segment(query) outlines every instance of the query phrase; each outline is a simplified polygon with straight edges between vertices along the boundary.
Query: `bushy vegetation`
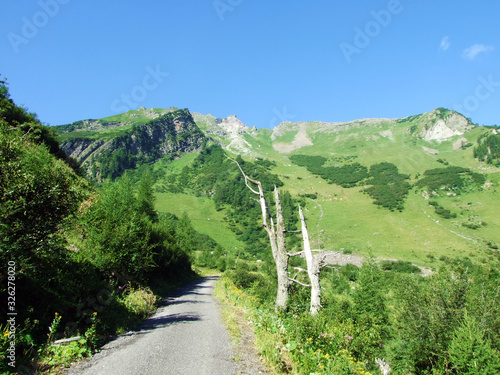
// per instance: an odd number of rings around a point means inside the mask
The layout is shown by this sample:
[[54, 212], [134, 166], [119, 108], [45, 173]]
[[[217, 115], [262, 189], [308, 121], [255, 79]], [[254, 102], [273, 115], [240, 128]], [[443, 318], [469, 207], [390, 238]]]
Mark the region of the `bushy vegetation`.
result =
[[[243, 177], [236, 164], [227, 158], [223, 149], [216, 144], [203, 149], [190, 166], [185, 167], [178, 175], [169, 175], [159, 187], [159, 191], [182, 192], [211, 197], [215, 204], [217, 210], [224, 210], [226, 221], [233, 232], [237, 234], [238, 238], [247, 245], [242, 255], [247, 257], [260, 256], [270, 251], [268, 237], [260, 222], [261, 213], [260, 208], [254, 201], [255, 197], [244, 185]], [[264, 191], [269, 201], [274, 201], [271, 197], [274, 186], [281, 187], [284, 183], [276, 176], [268, 171], [274, 164], [260, 158], [254, 163], [245, 161], [240, 157], [236, 157], [237, 161], [245, 172], [252, 178], [262, 182]], [[285, 191], [281, 193], [281, 201], [285, 220], [288, 226], [287, 230], [292, 231], [297, 229], [297, 205], [299, 201], [294, 199], [289, 192]], [[298, 243], [298, 236], [290, 235], [289, 240], [292, 247]], [[304, 205], [305, 201], [300, 201]]]
[[280, 373], [320, 374], [376, 374], [381, 372], [375, 363], [375, 358], [385, 358], [394, 374], [496, 374], [500, 366], [500, 334], [499, 273], [497, 267], [479, 267], [469, 263], [455, 262], [424, 278], [408, 262], [384, 262], [380, 266], [368, 260], [352, 277], [352, 266], [338, 267], [336, 272], [326, 268], [322, 271], [323, 297], [322, 302], [323, 308], [317, 316], [311, 316], [307, 311], [308, 289], [296, 285], [292, 287], [288, 312], [275, 313], [273, 307], [272, 279], [261, 273], [254, 274], [243, 286], [242, 276], [249, 273], [243, 270], [228, 274], [223, 279], [223, 299], [245, 306], [259, 338], [261, 355]]
[[[0, 297], [7, 302], [7, 265], [14, 265], [8, 281], [15, 284], [15, 303], [0, 305], [0, 312], [5, 318], [8, 308], [15, 308], [16, 330], [15, 336], [16, 364], [18, 368], [44, 371], [63, 362], [78, 359], [94, 352], [103, 337], [126, 329], [153, 310], [157, 295], [168, 286], [192, 276], [191, 261], [196, 255], [201, 241], [214, 248], [216, 244], [195, 232], [188, 219], [158, 215], [154, 208], [153, 179], [145, 172], [135, 184], [126, 175], [114, 183], [108, 181], [98, 189], [78, 174], [78, 169], [61, 151], [50, 128], [43, 126], [34, 115], [15, 105], [9, 96], [5, 81], [0, 81], [0, 228], [1, 244], [0, 259], [5, 269], [0, 272]], [[0, 347], [0, 372], [14, 372], [5, 359], [11, 337], [8, 326], [1, 324]], [[64, 347], [53, 345], [52, 340], [80, 334], [82, 339]], [[148, 281], [154, 279], [155, 283], [153, 291], [148, 286]]]
[[421, 272], [419, 268], [411, 263], [406, 261], [395, 261], [385, 260], [387, 261], [382, 261], [380, 265], [380, 268], [385, 271], [390, 271], [404, 273], [411, 273], [420, 274]]
[[323, 165], [326, 163], [327, 159], [321, 156], [299, 155], [294, 155], [289, 158], [293, 163], [307, 168], [311, 173], [319, 175], [330, 183], [336, 184], [346, 188], [353, 187], [368, 177], [368, 169], [360, 164], [356, 163], [347, 164], [340, 166], [330, 166], [324, 167]]
[[435, 201], [429, 201], [429, 205], [434, 207], [435, 211], [435, 213], [442, 217], [446, 219], [456, 218], [457, 216], [457, 214], [450, 211], [451, 210], [446, 209], [441, 206]]
[[299, 166], [300, 166], [313, 169], [321, 167], [326, 163], [327, 159], [327, 158], [320, 156], [316, 156], [297, 154], [299, 155], [293, 155], [288, 158], [295, 164]]
[[485, 183], [486, 179], [483, 174], [473, 172], [467, 168], [452, 166], [444, 168], [438, 168], [425, 171], [423, 176], [416, 184], [416, 188], [427, 188], [431, 191], [439, 192], [441, 190], [455, 193], [456, 194], [479, 188]]
[[407, 175], [400, 174], [397, 167], [391, 163], [384, 162], [370, 166], [370, 174], [371, 178], [366, 183], [372, 185], [364, 191], [374, 199], [374, 203], [383, 207], [390, 209], [391, 211], [396, 210], [402, 211], [404, 208], [404, 201], [411, 187], [410, 183], [407, 181], [410, 177]]
[[[386, 162], [380, 163], [373, 165], [369, 169], [359, 163], [352, 163], [339, 166], [322, 166], [329, 160], [321, 156], [299, 155], [293, 155], [289, 158], [294, 164], [305, 167], [312, 173], [319, 175], [330, 183], [336, 184], [346, 188], [350, 188], [359, 185], [363, 183], [371, 186], [363, 190], [374, 199], [374, 204], [390, 209], [392, 211], [396, 210], [401, 211], [404, 209], [404, 201], [411, 187], [408, 181], [410, 177], [399, 173], [398, 169], [394, 164]], [[335, 161], [350, 161], [352, 157], [335, 157]]]
[[478, 146], [474, 147], [473, 154], [474, 152], [474, 157], [489, 164], [495, 164], [496, 166], [500, 166], [500, 134], [491, 134], [485, 133], [483, 136], [478, 138]]

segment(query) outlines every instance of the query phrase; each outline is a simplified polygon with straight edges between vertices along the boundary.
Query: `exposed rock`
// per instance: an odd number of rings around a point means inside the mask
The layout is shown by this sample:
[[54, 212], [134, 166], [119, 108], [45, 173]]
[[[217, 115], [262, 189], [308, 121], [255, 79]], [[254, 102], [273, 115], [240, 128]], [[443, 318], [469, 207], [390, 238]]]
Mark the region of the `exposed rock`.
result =
[[462, 137], [453, 144], [453, 150], [457, 150], [461, 148], [462, 146], [468, 142], [468, 140], [466, 138]]
[[424, 151], [425, 151], [431, 154], [435, 155], [439, 154], [439, 151], [431, 148], [425, 147], [423, 147]]
[[380, 132], [379, 134], [384, 137], [388, 138], [392, 141], [394, 141], [395, 140], [391, 129], [387, 129], [387, 130]]
[[427, 117], [421, 125], [422, 129], [418, 135], [421, 138], [427, 141], [436, 141], [440, 142], [446, 140], [455, 136], [459, 136], [464, 134], [473, 128], [474, 126], [470, 121], [463, 116], [455, 112], [448, 112], [447, 114], [443, 113], [444, 109], [437, 109], [428, 113]]
[[205, 133], [212, 135], [214, 135], [221, 145], [233, 152], [245, 154], [251, 154], [253, 153], [251, 144], [243, 137], [247, 134], [253, 135], [256, 131], [255, 127], [251, 128], [245, 125], [242, 121], [238, 119], [236, 115], [231, 115], [225, 118], [216, 118], [211, 115], [202, 115], [198, 113], [194, 113], [193, 116], [196, 122]]
[[[126, 169], [133, 168], [139, 163], [152, 163], [169, 154], [190, 152], [200, 150], [204, 142], [209, 141], [197, 126], [188, 110], [184, 109], [166, 113], [162, 116], [145, 124], [136, 126], [126, 134], [117, 136], [108, 140], [99, 138], [97, 133], [95, 138], [74, 138], [61, 143], [62, 149], [70, 156], [80, 162], [90, 177], [99, 180], [106, 178], [111, 172], [113, 177], [118, 175]], [[110, 171], [106, 170], [110, 164], [114, 166]]]

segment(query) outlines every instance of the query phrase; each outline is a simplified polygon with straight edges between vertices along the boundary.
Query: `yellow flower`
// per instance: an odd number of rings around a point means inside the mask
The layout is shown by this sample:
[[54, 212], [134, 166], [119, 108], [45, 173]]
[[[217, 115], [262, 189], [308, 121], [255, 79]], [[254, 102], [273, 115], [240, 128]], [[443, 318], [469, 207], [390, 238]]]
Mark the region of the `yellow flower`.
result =
[[4, 332], [4, 336], [10, 336], [10, 332], [6, 331]]

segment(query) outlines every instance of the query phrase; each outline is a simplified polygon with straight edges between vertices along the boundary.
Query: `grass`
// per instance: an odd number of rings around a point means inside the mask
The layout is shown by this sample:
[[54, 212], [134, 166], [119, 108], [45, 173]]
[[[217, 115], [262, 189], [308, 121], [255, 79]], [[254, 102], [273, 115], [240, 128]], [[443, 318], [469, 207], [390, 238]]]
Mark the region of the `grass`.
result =
[[[437, 199], [440, 205], [458, 214], [457, 219], [444, 219], [438, 215], [421, 193], [412, 189], [407, 197], [404, 212], [392, 212], [373, 204], [371, 198], [358, 187], [348, 189], [329, 184], [325, 180], [290, 162], [288, 155], [277, 152], [272, 146], [274, 142], [293, 141], [296, 131], [286, 132], [273, 142], [270, 136], [271, 130], [259, 128], [256, 137], [246, 134], [245, 138], [260, 155], [276, 162], [272, 172], [278, 174], [285, 185], [283, 189], [289, 190], [295, 197], [301, 194], [317, 194], [318, 198], [314, 200], [306, 198], [305, 214], [313, 247], [331, 250], [347, 249], [357, 254], [408, 261], [429, 267], [436, 267], [435, 260], [443, 257], [460, 258], [474, 256], [486, 263], [492, 255], [491, 246], [500, 245], [500, 234], [497, 229], [500, 223], [497, 213], [500, 206], [500, 197], [496, 190], [500, 180], [500, 169], [475, 161], [472, 156], [472, 148], [453, 150], [455, 139], [445, 142], [427, 142], [408, 135], [409, 123], [384, 121], [374, 124], [359, 124], [334, 132], [316, 132], [321, 125], [311, 124], [307, 134], [315, 145], [297, 149], [294, 153], [332, 157], [331, 164], [342, 163], [341, 159], [333, 157], [356, 155], [355, 161], [367, 166], [384, 161], [391, 162], [398, 166], [400, 173], [410, 174], [412, 183], [428, 169], [443, 167], [437, 160], [442, 159], [453, 165], [465, 166], [476, 171], [490, 171], [489, 179], [494, 185], [485, 191], [478, 191], [455, 197], [441, 197]], [[225, 224], [223, 211], [218, 213], [209, 198], [167, 193], [158, 195], [158, 210], [179, 215], [186, 211], [190, 216], [196, 229], [210, 235], [227, 249], [244, 248]], [[194, 159], [195, 153], [169, 164], [170, 173], [174, 173]], [[461, 224], [470, 217], [484, 221], [488, 225], [473, 230]], [[472, 144], [485, 129], [477, 128], [464, 135]], [[438, 150], [439, 154], [435, 155], [425, 151], [424, 147]]]
[[[311, 174], [304, 168], [294, 165], [287, 160], [287, 155], [270, 152], [267, 156], [276, 161], [278, 166], [272, 171], [283, 177], [284, 185], [293, 195], [304, 194], [318, 194], [318, 200], [307, 200], [306, 217], [313, 246], [331, 250], [350, 249], [365, 255], [371, 254], [377, 257], [401, 259], [432, 267], [431, 257], [463, 258], [471, 254], [486, 257], [491, 256], [485, 242], [500, 243], [500, 234], [497, 229], [500, 222], [496, 213], [500, 207], [500, 198], [493, 187], [484, 192], [469, 193], [455, 198], [443, 197], [443, 206], [457, 212], [465, 199], [481, 202], [474, 204], [469, 215], [477, 215], [489, 224], [476, 230], [464, 227], [459, 223], [439, 217], [421, 194], [411, 190], [403, 212], [392, 212], [374, 205], [370, 197], [362, 193], [361, 188], [345, 189], [335, 185], [329, 185], [325, 180]], [[465, 150], [453, 150], [453, 144], [459, 137], [447, 142], [429, 142], [408, 137], [408, 123], [381, 122], [375, 124], [346, 127], [340, 132], [316, 132], [312, 124], [308, 133], [315, 145], [295, 150], [294, 154], [331, 156], [358, 155], [355, 161], [367, 166], [384, 161], [396, 164], [401, 173], [410, 174], [414, 183], [416, 175], [428, 169], [442, 167], [437, 160], [441, 158], [453, 165], [458, 165], [484, 172], [484, 167], [493, 172], [489, 177], [497, 187], [500, 174], [497, 168], [479, 163], [472, 158], [472, 148]], [[477, 128], [464, 135], [471, 144], [485, 129]], [[424, 147], [438, 150], [439, 154], [435, 155], [425, 151]], [[464, 214], [457, 219], [464, 221]]]
[[[209, 197], [197, 197], [193, 195], [173, 193], [156, 193], [156, 202], [155, 207], [158, 212], [171, 213], [179, 217], [187, 213], [194, 228], [201, 233], [209, 235], [226, 250], [240, 250], [244, 248], [245, 244], [238, 240], [235, 235], [226, 225], [224, 221], [225, 212], [216, 210], [214, 202]], [[198, 154], [194, 152], [185, 155], [181, 158], [166, 164], [162, 162], [155, 163], [154, 168], [164, 170], [166, 176], [179, 173], [184, 167], [189, 165], [196, 158]], [[162, 184], [161, 180], [156, 184]]]
[[157, 212], [166, 212], [174, 214], [180, 218], [185, 211], [187, 213], [194, 228], [200, 233], [209, 235], [225, 249], [237, 251], [244, 249], [245, 244], [237, 240], [236, 235], [228, 228], [224, 222], [224, 213], [215, 209], [215, 205], [213, 201], [206, 197], [197, 197], [185, 194], [163, 193], [157, 193], [156, 208]]
[[[103, 140], [107, 140], [126, 135], [132, 129], [134, 125], [143, 125], [153, 120], [149, 117], [143, 114], [143, 111], [139, 110], [129, 110], [131, 111], [97, 120], [104, 128], [100, 130], [87, 130], [84, 124], [69, 133], [60, 134], [58, 138], [60, 142], [62, 142], [77, 138]], [[175, 108], [166, 109], [152, 108], [154, 112], [160, 115], [167, 112], [165, 111], [175, 110]], [[115, 124], [119, 122], [119, 126], [105, 127], [111, 124]]]
[[[428, 201], [412, 190], [407, 198], [403, 212], [393, 212], [373, 205], [370, 197], [362, 193], [360, 188], [344, 189], [335, 185], [330, 185], [318, 177], [309, 175], [305, 168], [300, 173], [294, 173], [295, 177], [302, 176], [301, 180], [293, 179], [285, 180], [285, 188], [290, 188], [294, 194], [305, 193], [318, 193], [318, 200], [309, 200], [305, 212], [311, 240], [314, 247], [337, 251], [342, 248], [352, 249], [364, 255], [372, 254], [377, 257], [402, 259], [429, 266], [429, 254], [434, 256], [463, 257], [471, 253], [484, 253], [486, 247], [476, 236], [482, 235], [493, 241], [498, 241], [499, 237], [498, 233], [494, 233], [498, 219], [494, 208], [500, 206], [500, 199], [494, 192], [488, 193], [479, 192], [454, 198], [458, 202], [470, 199], [488, 199], [490, 204], [478, 204], [471, 210], [486, 221], [490, 220], [493, 225], [479, 229], [473, 234], [470, 229], [458, 227], [452, 220], [444, 220], [434, 213], [434, 209], [428, 205]], [[443, 197], [446, 207], [450, 206], [451, 198]]]
[[72, 131], [74, 132], [59, 135], [58, 139], [61, 142], [68, 141], [72, 139], [78, 139], [76, 138], [84, 139], [107, 140], [119, 137], [127, 134], [132, 129], [133, 125], [131, 124], [129, 125], [123, 125], [119, 127], [114, 127], [96, 131], [82, 130]]
[[[256, 332], [255, 326], [255, 322], [259, 320], [264, 320], [268, 317], [260, 315], [260, 301], [243, 290], [236, 287], [232, 281], [224, 275], [216, 284], [214, 295], [222, 305], [221, 309], [223, 320], [233, 340], [238, 343], [242, 336], [243, 330], [248, 329], [253, 330], [256, 334], [254, 346], [258, 351], [261, 359], [266, 365], [268, 374], [282, 374], [282, 361], [283, 357], [276, 345], [278, 337], [277, 332], [271, 333], [263, 329]], [[296, 372], [291, 372], [292, 375], [297, 374]]]
[[[143, 124], [153, 120], [149, 117], [143, 115], [143, 111], [139, 110], [130, 110], [130, 111], [120, 114], [108, 117], [102, 119], [103, 122], [128, 122], [132, 121], [136, 124]], [[165, 113], [177, 109], [175, 108], [169, 108], [168, 110], [157, 108], [152, 108], [153, 111], [159, 114]]]
[[[489, 130], [480, 127], [441, 143], [424, 141], [411, 135], [411, 128], [417, 135], [427, 121], [425, 116], [413, 116], [399, 121], [385, 120], [368, 123], [364, 121], [355, 121], [348, 124], [330, 125], [314, 122], [308, 123], [307, 134], [313, 145], [294, 150], [292, 154], [321, 155], [331, 159], [327, 164], [342, 164], [341, 157], [355, 155], [355, 161], [368, 167], [379, 162], [389, 162], [398, 166], [399, 172], [410, 175], [412, 184], [428, 169], [445, 167], [438, 160], [446, 161], [450, 166], [460, 166], [469, 168], [476, 172], [488, 173], [488, 179], [493, 185], [485, 191], [477, 191], [455, 197], [432, 197], [442, 206], [457, 214], [457, 219], [444, 219], [437, 214], [420, 192], [410, 191], [403, 212], [391, 212], [372, 203], [372, 199], [362, 192], [362, 187], [346, 189], [333, 185], [290, 162], [288, 154], [280, 153], [273, 148], [273, 144], [281, 142], [292, 143], [297, 133], [296, 126], [286, 130], [275, 140], [271, 139], [272, 129], [262, 129], [242, 136], [251, 146], [253, 153], [248, 159], [258, 156], [275, 161], [277, 166], [271, 172], [278, 174], [292, 195], [317, 194], [318, 198], [314, 200], [307, 198], [306, 217], [313, 247], [331, 250], [345, 249], [364, 255], [371, 254], [376, 257], [401, 259], [433, 267], [433, 260], [441, 257], [462, 258], [470, 255], [488, 262], [496, 245], [500, 246], [500, 218], [497, 213], [500, 208], [500, 196], [497, 191], [500, 180], [500, 169], [474, 160], [472, 147], [455, 150], [453, 144], [462, 137], [472, 144], [476, 144], [478, 136]], [[224, 221], [224, 211], [216, 211], [213, 202], [208, 198], [184, 194], [158, 193], [156, 207], [158, 211], [171, 213], [180, 216], [185, 212], [190, 216], [195, 229], [210, 236], [228, 250], [243, 249], [245, 245], [239, 241]], [[111, 138], [124, 132], [133, 125], [126, 125], [119, 128], [110, 128], [96, 132], [76, 131], [62, 137], [76, 137], [80, 135], [104, 139]], [[192, 153], [170, 163], [158, 162], [153, 168], [165, 170], [166, 175], [178, 172], [193, 161], [197, 154]], [[104, 122], [150, 121], [139, 111], [131, 111], [124, 113], [100, 120]], [[210, 126], [212, 119], [206, 116], [197, 121], [202, 128]], [[471, 221], [487, 223], [475, 229], [462, 225]], [[217, 139], [227, 144], [225, 137], [213, 135]], [[438, 154], [429, 153], [425, 148], [436, 150]], [[164, 110], [154, 109], [158, 114]], [[130, 114], [139, 116], [131, 119]]]

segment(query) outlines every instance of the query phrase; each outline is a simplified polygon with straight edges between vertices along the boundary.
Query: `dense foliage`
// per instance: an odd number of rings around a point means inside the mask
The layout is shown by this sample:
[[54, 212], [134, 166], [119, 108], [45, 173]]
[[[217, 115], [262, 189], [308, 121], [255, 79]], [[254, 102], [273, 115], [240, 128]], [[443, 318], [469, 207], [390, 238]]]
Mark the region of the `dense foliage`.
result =
[[[165, 183], [159, 187], [159, 191], [184, 192], [189, 192], [200, 195], [211, 196], [218, 210], [225, 210], [226, 220], [231, 230], [235, 232], [240, 240], [246, 243], [245, 256], [262, 256], [270, 252], [268, 236], [262, 227], [261, 211], [259, 204], [255, 201], [256, 197], [245, 185], [243, 177], [236, 164], [227, 158], [223, 149], [216, 144], [203, 149], [190, 166], [185, 167], [179, 174], [167, 177]], [[273, 163], [259, 158], [254, 162], [245, 161], [240, 157], [236, 157], [237, 161], [248, 176], [262, 183], [268, 203], [271, 204], [274, 200], [272, 193], [274, 186], [280, 187], [284, 183], [276, 176], [268, 171], [273, 167]], [[281, 202], [287, 230], [292, 231], [297, 229], [298, 216], [297, 211], [297, 201], [293, 199], [289, 192], [283, 191], [281, 195]], [[293, 246], [299, 242], [297, 236], [289, 235], [289, 245]]]
[[288, 158], [296, 165], [312, 169], [319, 168], [323, 166], [325, 164], [328, 159], [322, 156], [316, 156], [297, 154], [299, 155], [293, 155]]
[[[30, 372], [36, 365], [32, 360], [37, 354], [44, 370], [62, 361], [72, 361], [92, 353], [102, 336], [113, 334], [152, 312], [156, 299], [147, 282], [156, 279], [156, 287], [164, 280], [163, 286], [191, 275], [191, 260], [198, 249], [215, 248], [217, 244], [194, 231], [188, 218], [161, 216], [154, 209], [153, 178], [146, 173], [134, 184], [126, 175], [115, 183], [107, 182], [100, 188], [96, 188], [71, 168], [66, 157], [59, 147], [50, 129], [39, 123], [35, 116], [15, 105], [9, 96], [5, 81], [0, 81], [0, 260], [4, 268], [0, 273], [0, 296], [3, 302], [14, 295], [14, 303], [0, 305], [0, 313], [5, 317], [9, 308], [16, 309], [16, 335], [11, 337], [6, 325], [0, 323], [0, 373], [16, 371], [8, 365], [5, 357], [12, 338], [16, 348], [16, 366]], [[50, 345], [54, 339], [79, 334], [85, 338], [65, 348]], [[7, 264], [11, 271], [7, 277]]]
[[[397, 210], [402, 211], [404, 208], [404, 201], [411, 187], [408, 181], [410, 177], [399, 173], [398, 169], [394, 164], [386, 162], [373, 165], [369, 169], [357, 162], [338, 166], [323, 166], [329, 160], [321, 156], [299, 155], [293, 155], [289, 158], [294, 164], [306, 167], [311, 173], [319, 175], [331, 183], [339, 185], [345, 188], [353, 187], [361, 184], [372, 185], [363, 190], [374, 199], [373, 203], [389, 209], [392, 211]], [[340, 158], [334, 158], [341, 161], [350, 160], [350, 157]]]
[[402, 211], [404, 208], [404, 201], [411, 187], [410, 183], [408, 183], [409, 175], [404, 175], [399, 173], [397, 167], [393, 164], [385, 162], [370, 166], [370, 178], [366, 183], [372, 185], [364, 190], [374, 199], [374, 203], [391, 210], [397, 210]]
[[[369, 260], [359, 269], [353, 266], [336, 267], [336, 271], [324, 268], [321, 275], [323, 288], [322, 309], [319, 315], [311, 316], [307, 311], [308, 289], [294, 285], [291, 291], [291, 299], [288, 312], [276, 314], [273, 309], [273, 290], [269, 288], [271, 281], [264, 273], [250, 272], [248, 265], [229, 274], [237, 287], [226, 286], [227, 297], [236, 296], [239, 304], [245, 304], [262, 344], [261, 353], [279, 372], [288, 373], [293, 368], [296, 373], [353, 374], [380, 374], [375, 358], [385, 358], [393, 374], [497, 374], [500, 368], [500, 294], [498, 264], [486, 267], [459, 261], [455, 262], [426, 277], [421, 276], [417, 268], [406, 262], [383, 262], [380, 266]], [[231, 285], [232, 281], [226, 279], [225, 283]]]
[[485, 183], [486, 179], [483, 174], [473, 172], [467, 168], [453, 166], [449, 166], [445, 168], [438, 168], [425, 171], [423, 176], [416, 184], [416, 188], [423, 188], [427, 187], [430, 191], [438, 191], [442, 190], [459, 194], [480, 187]]
[[485, 161], [489, 164], [495, 164], [496, 166], [500, 166], [500, 135], [498, 132], [495, 134], [490, 134], [486, 133], [481, 137], [478, 138], [478, 146], [474, 148], [474, 157], [481, 161]]

